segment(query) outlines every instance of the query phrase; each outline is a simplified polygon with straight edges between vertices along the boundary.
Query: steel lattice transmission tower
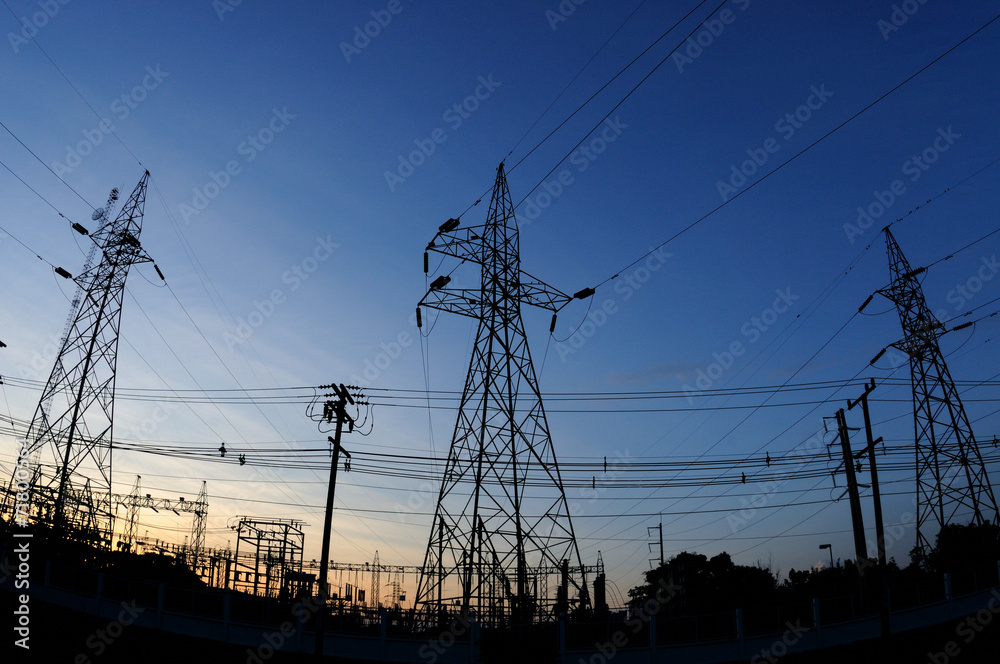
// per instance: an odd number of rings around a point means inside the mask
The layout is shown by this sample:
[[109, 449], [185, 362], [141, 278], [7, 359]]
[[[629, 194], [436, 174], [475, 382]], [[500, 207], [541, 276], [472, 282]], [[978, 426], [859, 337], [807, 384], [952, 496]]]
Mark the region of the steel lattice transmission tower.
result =
[[[30, 451], [50, 450], [56, 470], [54, 476], [40, 478], [48, 490], [54, 492], [53, 525], [62, 528], [68, 521], [66, 511], [74, 500], [73, 480], [89, 479], [95, 492], [111, 494], [111, 466], [115, 381], [121, 310], [127, 276], [132, 265], [151, 261], [139, 242], [149, 172], [147, 170], [113, 222], [109, 221], [90, 236], [99, 248], [101, 259], [97, 265], [88, 268], [75, 279], [83, 290], [81, 302], [63, 342], [26, 436]], [[111, 509], [108, 505], [99, 519], [109, 546], [113, 523]]]
[[933, 522], [938, 528], [950, 522], [960, 510], [971, 510], [973, 522], [978, 524], [998, 520], [997, 503], [967, 415], [937, 341], [946, 331], [927, 306], [918, 277], [924, 270], [911, 267], [891, 232], [887, 227], [885, 231], [891, 278], [890, 286], [877, 291], [896, 305], [904, 335], [903, 339], [890, 345], [909, 356], [913, 394], [916, 454], [917, 508], [917, 549], [925, 552], [932, 546], [927, 530], [928, 522]]
[[141, 497], [141, 476], [137, 475], [136, 479], [128, 498], [125, 502], [127, 510], [126, 524], [124, 530], [120, 543], [126, 551], [134, 551], [137, 540], [137, 529], [139, 512]]
[[196, 569], [200, 563], [200, 559], [205, 545], [205, 541], [207, 526], [207, 482], [203, 481], [201, 489], [195, 503], [201, 507], [195, 510], [190, 540], [191, 552], [190, 568]]
[[[486, 224], [458, 230], [459, 220], [452, 219], [443, 225], [427, 250], [481, 265], [481, 286], [469, 289], [447, 288], [450, 276], [437, 277], [419, 305], [478, 319], [478, 329], [434, 517], [415, 602], [419, 623], [440, 623], [450, 611], [474, 612], [483, 623], [497, 625], [544, 619], [568, 610], [570, 584], [576, 588], [582, 605], [589, 604], [585, 576], [522, 321], [522, 303], [556, 312], [572, 298], [520, 270], [517, 226], [502, 162], [498, 168]], [[548, 592], [548, 575], [561, 577], [555, 599]], [[580, 578], [571, 578], [570, 564]]]

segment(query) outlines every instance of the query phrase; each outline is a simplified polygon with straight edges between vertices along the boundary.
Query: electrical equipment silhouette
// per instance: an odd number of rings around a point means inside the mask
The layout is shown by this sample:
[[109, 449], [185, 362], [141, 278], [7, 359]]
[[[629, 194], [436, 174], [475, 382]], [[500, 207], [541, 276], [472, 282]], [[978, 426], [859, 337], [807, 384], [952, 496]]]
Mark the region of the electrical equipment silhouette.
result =
[[[524, 329], [520, 305], [526, 304], [557, 312], [573, 298], [520, 270], [518, 230], [502, 162], [497, 173], [486, 224], [460, 229], [456, 218], [442, 225], [427, 250], [481, 266], [481, 284], [474, 288], [449, 288], [450, 274], [436, 277], [418, 307], [426, 307], [459, 314], [478, 320], [478, 329], [420, 577], [415, 606], [419, 623], [432, 624], [446, 620], [449, 612], [474, 613], [483, 624], [498, 625], [550, 619], [570, 610], [570, 585], [577, 590], [573, 602], [589, 606], [586, 579]], [[555, 579], [555, 593], [549, 593], [549, 578]]]
[[[37, 452], [47, 448], [57, 469], [53, 477], [39, 476], [33, 494], [48, 493], [54, 501], [49, 516], [57, 528], [68, 526], [67, 511], [80, 509], [75, 496], [96, 493], [111, 494], [114, 395], [121, 310], [127, 276], [132, 265], [151, 261], [139, 242], [149, 172], [147, 170], [115, 219], [107, 222], [90, 236], [101, 252], [99, 263], [84, 270], [75, 280], [82, 290], [79, 306], [65, 336], [57, 358], [26, 435], [29, 452]], [[114, 518], [111, 503], [94, 506], [97, 531], [87, 535], [98, 539], [98, 544], [110, 546]], [[91, 481], [82, 494], [72, 485], [84, 478]]]
[[909, 356], [913, 397], [916, 453], [917, 509], [917, 548], [925, 552], [931, 548], [933, 533], [928, 533], [928, 526], [933, 523], [938, 528], [952, 522], [958, 512], [968, 510], [976, 524], [997, 520], [997, 503], [967, 415], [938, 343], [939, 337], [946, 332], [944, 325], [937, 320], [927, 305], [918, 276], [924, 273], [924, 268], [912, 269], [890, 230], [886, 227], [885, 232], [891, 279], [890, 285], [877, 291], [896, 305], [904, 335], [903, 339], [890, 345]]

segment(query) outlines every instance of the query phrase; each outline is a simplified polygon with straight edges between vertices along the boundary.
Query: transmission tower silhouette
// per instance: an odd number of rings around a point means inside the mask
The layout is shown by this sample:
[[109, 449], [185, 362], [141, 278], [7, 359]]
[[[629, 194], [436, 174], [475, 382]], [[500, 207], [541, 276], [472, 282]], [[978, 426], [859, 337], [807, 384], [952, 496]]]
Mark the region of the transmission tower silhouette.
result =
[[190, 540], [191, 555], [190, 564], [191, 568], [196, 570], [201, 563], [202, 552], [205, 547], [205, 541], [207, 526], [207, 482], [203, 481], [200, 491], [195, 503], [201, 507], [195, 510]]
[[[931, 548], [930, 538], [943, 526], [951, 522], [960, 511], [971, 511], [973, 523], [996, 522], [998, 516], [996, 500], [969, 420], [938, 343], [938, 338], [947, 331], [927, 306], [918, 276], [925, 272], [924, 268], [913, 269], [905, 257], [890, 230], [886, 227], [885, 232], [891, 279], [890, 285], [877, 291], [896, 305], [904, 338], [890, 345], [909, 356], [913, 397], [916, 454], [917, 514], [917, 550], [925, 552]], [[932, 533], [927, 532], [930, 525], [937, 526]]]
[[[500, 625], [550, 619], [569, 610], [571, 585], [581, 606], [589, 606], [586, 579], [522, 321], [522, 303], [556, 312], [573, 298], [520, 270], [518, 230], [502, 162], [498, 167], [486, 224], [458, 230], [459, 220], [452, 219], [442, 225], [427, 250], [481, 265], [481, 285], [475, 289], [448, 288], [450, 276], [437, 277], [417, 308], [426, 307], [478, 319], [478, 329], [418, 585], [415, 607], [420, 624], [442, 623], [454, 610], [465, 616], [474, 613], [483, 624]], [[552, 595], [549, 579], [558, 578]]]
[[[111, 495], [114, 394], [121, 310], [127, 276], [132, 265], [151, 261], [139, 242], [149, 172], [147, 170], [113, 222], [108, 220], [90, 237], [101, 253], [101, 262], [86, 269], [74, 279], [83, 291], [79, 306], [64, 338], [52, 371], [44, 389], [25, 438], [31, 453], [49, 449], [56, 472], [51, 476], [40, 474], [32, 491], [33, 495], [47, 493], [53, 502], [50, 517], [55, 528], [63, 528], [72, 523], [67, 517], [67, 509], [76, 510], [80, 492], [73, 487], [74, 479], [85, 482], [84, 494], [97, 493]], [[86, 523], [97, 523], [100, 537], [109, 547], [114, 519], [110, 500], [84, 507], [94, 516]]]

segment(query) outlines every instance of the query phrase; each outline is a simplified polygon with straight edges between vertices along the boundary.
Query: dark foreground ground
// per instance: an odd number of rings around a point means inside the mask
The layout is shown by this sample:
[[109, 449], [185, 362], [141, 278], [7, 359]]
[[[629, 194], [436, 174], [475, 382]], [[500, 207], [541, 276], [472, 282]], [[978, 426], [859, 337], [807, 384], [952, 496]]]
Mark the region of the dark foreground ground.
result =
[[[38, 604], [33, 606], [30, 645], [29, 651], [14, 647], [11, 617], [12, 595], [1, 593], [4, 619], [4, 643], [0, 653], [0, 662], [37, 662], [47, 664], [162, 664], [198, 664], [202, 662], [223, 664], [252, 662], [245, 648], [130, 626], [108, 644], [102, 643], [93, 636], [107, 625], [107, 621], [54, 606]], [[785, 664], [988, 664], [1000, 664], [1000, 616], [983, 614], [981, 619], [970, 624], [963, 620], [894, 636], [885, 642], [872, 641], [798, 655], [787, 654], [783, 657], [765, 656], [754, 659], [754, 664], [781, 662]], [[275, 653], [266, 663], [281, 664], [317, 661], [312, 656]], [[542, 661], [526, 655], [509, 664], [526, 664], [531, 661]], [[346, 663], [359, 661], [329, 658], [323, 661]], [[665, 660], [673, 664], [685, 664], [677, 659]], [[599, 655], [593, 664], [604, 664]], [[415, 656], [414, 662], [427, 661]]]

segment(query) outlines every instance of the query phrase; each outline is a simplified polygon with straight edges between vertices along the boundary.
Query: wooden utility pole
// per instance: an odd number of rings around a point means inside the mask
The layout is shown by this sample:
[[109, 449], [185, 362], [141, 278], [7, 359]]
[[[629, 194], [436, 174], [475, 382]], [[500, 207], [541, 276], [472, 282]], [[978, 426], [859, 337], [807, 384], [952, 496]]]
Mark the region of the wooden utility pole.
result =
[[881, 634], [884, 638], [890, 635], [890, 612], [883, 516], [875, 450], [875, 446], [884, 438], [873, 439], [867, 396], [875, 389], [875, 380], [870, 378], [870, 382], [865, 388], [864, 393], [857, 399], [853, 401], [848, 400], [848, 410], [852, 409], [860, 403], [863, 411], [867, 444], [864, 450], [858, 453], [855, 458], [860, 458], [867, 454], [870, 463], [876, 530], [878, 557], [878, 566], [882, 597], [881, 606]]
[[883, 438], [873, 439], [872, 429], [867, 397], [875, 388], [875, 382], [873, 378], [865, 388], [864, 394], [854, 401], [848, 401], [848, 410], [852, 409], [860, 403], [863, 411], [867, 444], [865, 449], [855, 455], [856, 459], [868, 454], [871, 471], [873, 498], [875, 513], [875, 521], [877, 538], [878, 558], [879, 565], [884, 567], [886, 563], [885, 543], [883, 517], [875, 451], [875, 445], [882, 442]]
[[323, 656], [324, 622], [328, 607], [328, 581], [329, 553], [332, 525], [332, 515], [338, 466], [342, 453], [350, 460], [351, 454], [343, 449], [340, 442], [344, 423], [348, 423], [353, 431], [354, 420], [344, 411], [347, 403], [355, 404], [353, 399], [343, 384], [332, 386], [338, 398], [335, 402], [327, 401], [325, 413], [329, 422], [336, 416], [335, 436], [328, 438], [333, 450], [325, 514], [319, 578], [320, 609], [316, 623], [314, 652], [318, 659]]
[[861, 510], [860, 499], [855, 471], [854, 460], [850, 445], [849, 436], [844, 410], [840, 409], [836, 414], [845, 466], [845, 472], [847, 479], [856, 554], [855, 565], [860, 566], [868, 557], [864, 533], [863, 516]]
[[[647, 527], [647, 536], [649, 536], [653, 530], [657, 530], [659, 539], [659, 564], [661, 568], [664, 564], [663, 534], [663, 529], [662, 519], [657, 526]], [[654, 545], [650, 543], [650, 548]]]

